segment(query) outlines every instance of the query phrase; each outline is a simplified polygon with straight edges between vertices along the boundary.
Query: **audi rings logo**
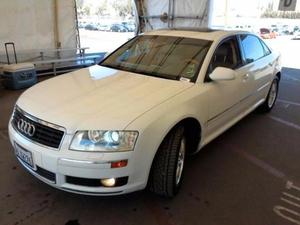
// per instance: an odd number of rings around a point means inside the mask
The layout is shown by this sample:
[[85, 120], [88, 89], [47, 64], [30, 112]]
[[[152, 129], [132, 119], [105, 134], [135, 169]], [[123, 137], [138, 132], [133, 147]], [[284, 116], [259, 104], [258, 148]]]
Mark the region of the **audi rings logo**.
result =
[[29, 122], [22, 119], [20, 119], [17, 124], [18, 129], [23, 133], [31, 137], [34, 135], [36, 129], [34, 125]]

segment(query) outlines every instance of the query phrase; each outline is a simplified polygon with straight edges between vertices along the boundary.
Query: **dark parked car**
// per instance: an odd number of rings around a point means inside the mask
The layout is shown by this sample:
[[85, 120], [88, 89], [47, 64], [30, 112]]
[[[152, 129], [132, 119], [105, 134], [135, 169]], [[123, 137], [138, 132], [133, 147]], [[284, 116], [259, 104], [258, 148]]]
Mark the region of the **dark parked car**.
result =
[[86, 30], [98, 30], [97, 26], [93, 24], [87, 24], [85, 27]]
[[136, 29], [136, 25], [134, 23], [130, 22], [122, 22], [122, 25], [126, 27], [127, 28], [129, 32], [134, 32]]
[[112, 25], [110, 30], [113, 32], [129, 32], [129, 31], [124, 25], [120, 24], [114, 24]]
[[272, 31], [269, 29], [265, 28], [261, 28], [260, 31], [260, 37], [264, 39], [272, 39], [276, 38], [276, 34]]

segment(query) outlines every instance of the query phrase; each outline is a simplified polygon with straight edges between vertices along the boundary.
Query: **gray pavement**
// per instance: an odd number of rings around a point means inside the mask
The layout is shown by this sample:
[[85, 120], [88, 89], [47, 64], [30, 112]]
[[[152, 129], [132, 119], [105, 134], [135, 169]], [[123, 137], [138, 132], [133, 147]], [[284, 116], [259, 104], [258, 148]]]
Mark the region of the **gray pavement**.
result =
[[171, 200], [162, 198], [145, 191], [117, 197], [90, 197], [67, 193], [54, 189], [39, 181], [24, 170], [15, 159], [11, 146], [7, 138], [7, 124], [15, 102], [22, 91], [14, 91], [0, 90], [0, 225], [33, 225], [37, 224], [46, 225], [91, 225], [95, 224], [112, 225], [195, 225], [287, 225], [300, 224], [300, 169], [300, 70], [284, 68], [280, 90], [279, 99], [273, 111], [269, 114], [252, 113], [236, 125], [203, 149], [200, 153], [188, 159], [183, 186], [177, 197]]

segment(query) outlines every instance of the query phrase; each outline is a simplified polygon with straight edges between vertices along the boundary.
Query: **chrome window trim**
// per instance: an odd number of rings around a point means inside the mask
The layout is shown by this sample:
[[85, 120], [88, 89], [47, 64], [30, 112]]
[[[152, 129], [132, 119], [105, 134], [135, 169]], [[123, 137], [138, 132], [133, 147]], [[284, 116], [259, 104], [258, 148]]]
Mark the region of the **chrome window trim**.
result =
[[55, 150], [57, 151], [61, 149], [62, 144], [67, 133], [65, 128], [61, 126], [53, 124], [37, 118], [29, 114], [16, 105], [14, 109], [12, 119], [13, 119], [15, 111], [17, 110], [29, 119], [48, 127], [59, 130], [64, 132], [64, 133], [61, 140], [60, 145], [56, 148], [48, 146], [45, 145], [32, 140], [33, 139], [30, 139], [17, 130], [14, 126], [11, 119], [11, 122], [12, 126], [17, 133], [27, 140], [42, 147], [44, 147], [48, 149]]

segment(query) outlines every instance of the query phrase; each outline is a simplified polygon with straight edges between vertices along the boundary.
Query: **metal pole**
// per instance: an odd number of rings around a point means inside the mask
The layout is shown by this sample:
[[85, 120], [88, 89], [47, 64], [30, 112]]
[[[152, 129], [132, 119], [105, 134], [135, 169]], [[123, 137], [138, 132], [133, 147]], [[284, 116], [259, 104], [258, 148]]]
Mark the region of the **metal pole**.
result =
[[60, 48], [61, 46], [61, 44], [59, 38], [58, 20], [58, 0], [54, 0], [54, 34], [55, 48]]
[[174, 27], [174, 23], [175, 13], [175, 0], [173, 0], [172, 3], [172, 19], [171, 23], [172, 29]]
[[208, 25], [207, 23], [208, 28], [211, 28], [212, 27], [212, 23], [213, 13], [214, 0], [208, 0], [207, 5], [208, 9], [207, 7], [207, 19], [208, 21], [207, 20]]
[[140, 14], [139, 16], [140, 12], [139, 14], [138, 0], [132, 0], [133, 4], [133, 9], [135, 16], [135, 20], [136, 26], [135, 35], [137, 35], [143, 31], [141, 31]]
[[78, 21], [78, 12], [76, 0], [74, 0], [75, 12], [76, 28], [76, 32], [77, 46], [80, 50], [81, 48], [81, 44], [80, 35]]
[[174, 10], [175, 0], [169, 0], [168, 8], [169, 6], [168, 13], [168, 28], [173, 28], [174, 12]]
[[227, 2], [230, 0], [225, 0], [225, 28], [229, 27], [228, 26], [228, 7], [229, 3]]

